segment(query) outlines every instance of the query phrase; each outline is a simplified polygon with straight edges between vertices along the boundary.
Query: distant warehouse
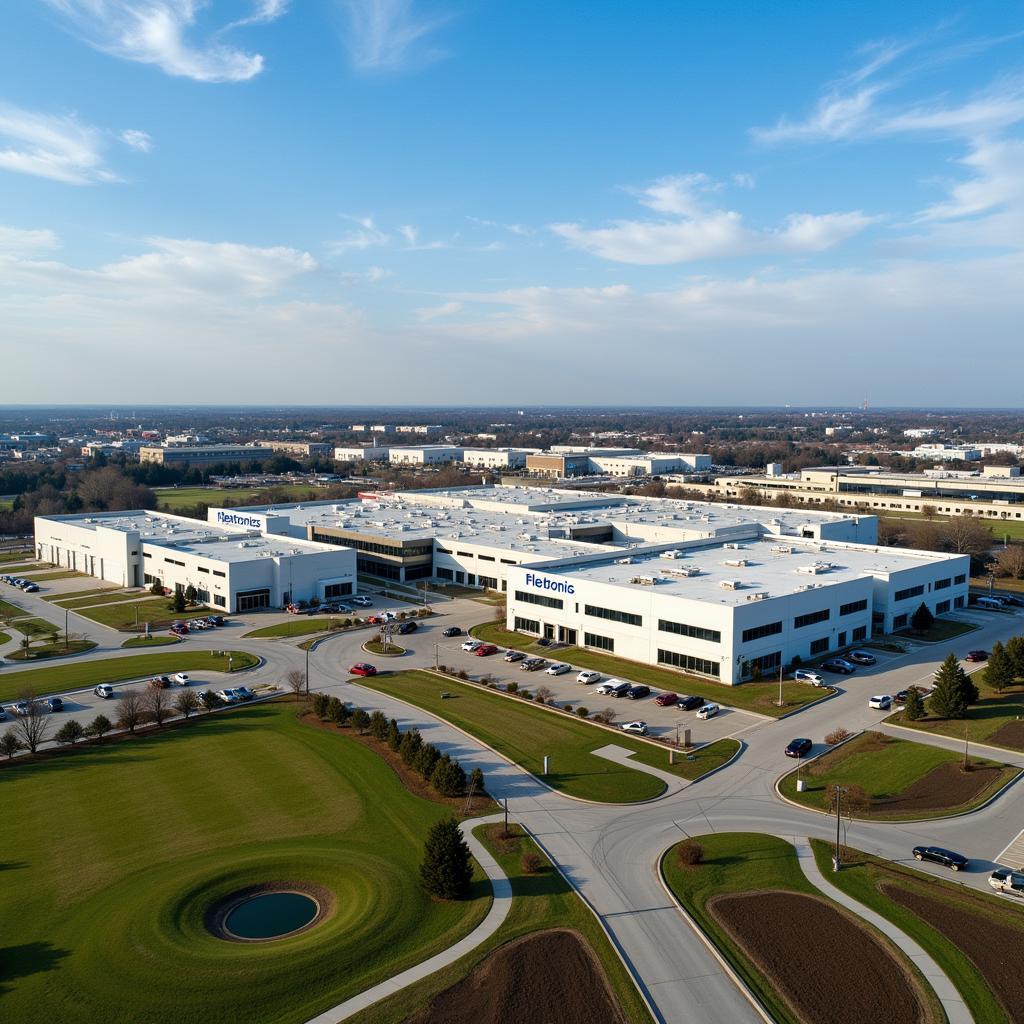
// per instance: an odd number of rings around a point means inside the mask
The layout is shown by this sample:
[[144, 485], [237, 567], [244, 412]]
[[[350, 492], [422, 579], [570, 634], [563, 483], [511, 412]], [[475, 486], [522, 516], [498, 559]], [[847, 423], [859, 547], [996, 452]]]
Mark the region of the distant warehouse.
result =
[[269, 457], [266, 449], [253, 445], [240, 445], [217, 444], [211, 445], [155, 446], [144, 446], [139, 449], [140, 463], [154, 463], [181, 468], [199, 465], [211, 465], [224, 463], [261, 461]]

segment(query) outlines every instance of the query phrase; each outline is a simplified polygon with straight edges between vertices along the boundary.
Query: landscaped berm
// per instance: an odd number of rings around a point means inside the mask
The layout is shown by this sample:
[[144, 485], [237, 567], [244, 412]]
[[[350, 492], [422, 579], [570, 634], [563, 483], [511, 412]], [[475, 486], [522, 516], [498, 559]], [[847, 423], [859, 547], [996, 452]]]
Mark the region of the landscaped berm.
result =
[[[315, 728], [297, 719], [295, 703], [282, 701], [249, 706], [129, 740], [90, 745], [35, 763], [4, 762], [0, 772], [4, 811], [0, 842], [3, 911], [0, 915], [0, 1021], [21, 1024], [184, 1024], [303, 1024], [318, 1013], [453, 944], [483, 918], [490, 904], [490, 885], [478, 872], [467, 900], [447, 902], [428, 898], [419, 884], [418, 868], [428, 827], [451, 811], [411, 794], [384, 760], [342, 730]], [[277, 907], [272, 925], [290, 934], [266, 942], [265, 922], [241, 910], [251, 896], [266, 892], [298, 892], [317, 903], [317, 916], [305, 917], [303, 907]], [[218, 935], [218, 917], [233, 937]]]

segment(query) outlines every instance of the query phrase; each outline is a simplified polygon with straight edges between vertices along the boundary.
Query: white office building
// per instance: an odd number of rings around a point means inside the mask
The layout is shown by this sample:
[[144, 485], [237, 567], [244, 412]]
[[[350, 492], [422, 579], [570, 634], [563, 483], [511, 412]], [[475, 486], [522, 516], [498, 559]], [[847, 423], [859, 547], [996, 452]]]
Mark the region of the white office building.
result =
[[464, 448], [462, 454], [462, 462], [466, 465], [471, 467], [491, 469], [521, 469], [525, 467], [527, 457], [541, 449], [529, 448]]
[[335, 447], [334, 452], [334, 461], [387, 461], [390, 453], [390, 447], [382, 445], [352, 445], [343, 447]]
[[391, 446], [389, 450], [389, 460], [392, 465], [438, 465], [461, 461], [463, 449], [459, 447], [444, 445], [424, 445], [420, 446]]

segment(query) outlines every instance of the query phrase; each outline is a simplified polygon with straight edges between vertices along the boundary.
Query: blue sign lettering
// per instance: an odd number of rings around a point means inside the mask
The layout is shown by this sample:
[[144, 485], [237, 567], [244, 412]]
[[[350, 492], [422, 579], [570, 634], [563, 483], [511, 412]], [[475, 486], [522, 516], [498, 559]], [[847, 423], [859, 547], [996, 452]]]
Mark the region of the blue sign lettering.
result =
[[565, 581], [552, 579], [547, 577], [538, 576], [533, 573], [528, 572], [525, 577], [526, 584], [537, 589], [553, 591], [559, 593], [570, 595], [575, 594], [575, 589], [573, 585]]
[[222, 510], [218, 510], [216, 517], [217, 522], [232, 525], [236, 525], [254, 527], [260, 529], [264, 528], [261, 520], [255, 517], [236, 513], [230, 513]]

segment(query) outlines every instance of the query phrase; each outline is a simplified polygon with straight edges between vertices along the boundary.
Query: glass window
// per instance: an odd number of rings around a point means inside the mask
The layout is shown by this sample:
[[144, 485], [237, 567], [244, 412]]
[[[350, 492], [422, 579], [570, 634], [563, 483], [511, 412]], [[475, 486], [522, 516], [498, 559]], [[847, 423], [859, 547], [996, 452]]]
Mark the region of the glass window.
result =
[[589, 605], [585, 605], [585, 614], [589, 616], [602, 618], [607, 620], [620, 622], [635, 626], [642, 626], [642, 616], [631, 613]]

